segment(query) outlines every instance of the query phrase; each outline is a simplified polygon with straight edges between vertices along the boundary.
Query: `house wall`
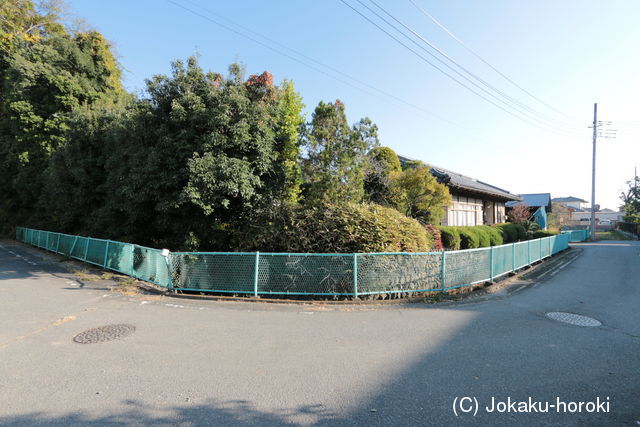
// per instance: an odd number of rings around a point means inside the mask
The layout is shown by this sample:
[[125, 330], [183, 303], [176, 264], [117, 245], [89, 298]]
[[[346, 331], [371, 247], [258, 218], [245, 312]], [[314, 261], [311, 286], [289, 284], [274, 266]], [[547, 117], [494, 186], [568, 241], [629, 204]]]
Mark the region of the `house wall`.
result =
[[450, 206], [446, 207], [446, 214], [441, 224], [452, 226], [472, 226], [485, 224], [490, 225], [505, 221], [505, 206], [503, 202], [495, 202], [472, 197], [469, 197], [457, 194], [452, 194], [452, 202]]
[[483, 200], [454, 194], [452, 197], [452, 201], [451, 205], [447, 207], [446, 215], [442, 225], [460, 226], [465, 225], [481, 225], [483, 222]]

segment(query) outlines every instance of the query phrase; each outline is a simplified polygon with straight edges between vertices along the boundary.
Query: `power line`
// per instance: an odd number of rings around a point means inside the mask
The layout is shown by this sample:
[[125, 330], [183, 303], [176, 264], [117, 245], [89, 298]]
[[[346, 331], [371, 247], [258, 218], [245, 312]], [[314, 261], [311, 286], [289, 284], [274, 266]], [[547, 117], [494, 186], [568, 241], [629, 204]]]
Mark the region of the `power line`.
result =
[[546, 107], [564, 116], [565, 117], [577, 122], [582, 123], [582, 121], [563, 112], [555, 108], [539, 98], [507, 76], [487, 61], [463, 41], [460, 39], [451, 31], [412, 0], [409, 0], [415, 7], [456, 41], [478, 59], [513, 85], [540, 103]]
[[[215, 13], [189, 0], [186, 1], [211, 14], [225, 20], [249, 33], [253, 34], [300, 56], [325, 68], [329, 69], [333, 72], [343, 76], [384, 96], [426, 115], [436, 119], [463, 134], [474, 139], [483, 140], [475, 135], [468, 135], [466, 127], [442, 117], [422, 107], [416, 105], [376, 87], [348, 74], [314, 59], [296, 50], [286, 46], [268, 37], [254, 31], [218, 14]], [[332, 79], [375, 97], [376, 95], [362, 88], [334, 76], [310, 64], [245, 34], [196, 11], [173, 0], [166, 0], [170, 3], [197, 16], [221, 27], [233, 33], [256, 43], [270, 50], [286, 57], [307, 67]]]
[[[544, 128], [536, 123], [532, 122], [527, 119], [516, 114], [482, 95], [436, 65], [431, 62], [422, 55], [398, 39], [368, 17], [345, 1], [346, 0], [339, 0], [344, 4], [388, 36], [414, 54], [422, 60], [463, 87], [484, 100], [510, 115], [535, 127], [550, 133], [559, 134], [559, 133], [553, 130]], [[393, 27], [397, 31], [401, 31], [394, 27]]]
[[[561, 130], [561, 126], [567, 126], [560, 121], [539, 112], [501, 90], [492, 85], [462, 65], [430, 41], [413, 29], [398, 19], [373, 0], [370, 0], [371, 3], [396, 22], [415, 36], [432, 49], [473, 78], [489, 89], [507, 100], [515, 106], [509, 105], [500, 98], [486, 91], [484, 91], [511, 108], [515, 109], [522, 114], [528, 115], [529, 114], [519, 109], [523, 109], [537, 116], [538, 119], [530, 117], [543, 123], [543, 120], [549, 122], [544, 124]], [[361, 0], [357, 0], [359, 3], [382, 19], [379, 15], [366, 6]]]

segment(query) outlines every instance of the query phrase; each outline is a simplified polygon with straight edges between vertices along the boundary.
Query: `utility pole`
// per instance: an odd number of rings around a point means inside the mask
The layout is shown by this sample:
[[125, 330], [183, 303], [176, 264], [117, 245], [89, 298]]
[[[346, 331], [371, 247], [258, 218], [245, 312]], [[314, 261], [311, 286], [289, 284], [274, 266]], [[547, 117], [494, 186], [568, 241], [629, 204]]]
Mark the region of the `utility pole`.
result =
[[593, 144], [592, 167], [592, 184], [591, 207], [592, 211], [591, 218], [591, 240], [595, 242], [596, 234], [596, 229], [595, 194], [595, 186], [596, 156], [597, 127], [598, 124], [597, 119], [597, 103], [594, 103], [594, 109], [593, 132]]

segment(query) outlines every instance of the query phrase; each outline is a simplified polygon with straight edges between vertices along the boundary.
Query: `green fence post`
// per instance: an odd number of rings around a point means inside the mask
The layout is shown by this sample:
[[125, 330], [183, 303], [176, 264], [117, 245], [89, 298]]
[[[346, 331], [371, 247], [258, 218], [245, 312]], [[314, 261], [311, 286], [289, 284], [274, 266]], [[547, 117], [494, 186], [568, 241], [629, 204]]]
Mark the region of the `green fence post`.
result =
[[539, 260], [542, 260], [543, 256], [542, 255], [542, 239], [540, 239], [539, 242]]
[[553, 255], [552, 254], [552, 240], [551, 242], [552, 237], [548, 237], [549, 247], [549, 256]]
[[131, 272], [130, 276], [134, 277], [134, 278], [136, 277], [135, 274], [134, 262], [135, 258], [135, 244], [132, 244], [131, 247]]
[[259, 268], [259, 264], [260, 254], [258, 250], [255, 255], [254, 277], [254, 281], [253, 285], [254, 291], [254, 297], [258, 297], [258, 286]]
[[86, 240], [85, 252], [84, 257], [84, 261], [88, 260], [87, 259], [88, 252], [89, 246], [89, 244], [91, 240], [91, 238], [85, 238]]
[[516, 270], [516, 266], [515, 249], [515, 243], [512, 243], [512, 271], [515, 272]]
[[56, 248], [56, 253], [60, 253], [59, 250], [60, 243], [61, 237], [60, 233], [57, 233], [57, 238], [58, 236]]
[[528, 247], [528, 265], [531, 265], [531, 255], [530, 240], [527, 241], [528, 245], [527, 245]]
[[73, 255], [73, 252], [77, 243], [78, 237], [79, 236], [75, 236], [74, 241], [72, 245], [71, 249], [68, 255], [70, 257], [74, 256]]
[[108, 253], [109, 245], [110, 240], [107, 240], [106, 243], [104, 259], [103, 266], [105, 268], [107, 268]]
[[353, 257], [353, 296], [354, 298], [358, 298], [358, 254], [354, 252]]
[[494, 275], [493, 261], [494, 253], [493, 246], [491, 246], [490, 249], [490, 255], [489, 259], [490, 263], [490, 282], [493, 282], [493, 273]]
[[441, 292], [444, 293], [445, 291], [446, 269], [446, 252], [443, 248], [442, 254], [441, 271]]
[[46, 241], [45, 245], [46, 245], [45, 249], [48, 250], [49, 250], [49, 234], [47, 231], [46, 237]]
[[162, 252], [162, 256], [164, 257], [167, 268], [167, 289], [169, 290], [173, 290], [172, 279], [172, 267], [173, 263], [170, 261], [170, 257], [172, 256], [171, 252], [167, 249], [163, 249]]

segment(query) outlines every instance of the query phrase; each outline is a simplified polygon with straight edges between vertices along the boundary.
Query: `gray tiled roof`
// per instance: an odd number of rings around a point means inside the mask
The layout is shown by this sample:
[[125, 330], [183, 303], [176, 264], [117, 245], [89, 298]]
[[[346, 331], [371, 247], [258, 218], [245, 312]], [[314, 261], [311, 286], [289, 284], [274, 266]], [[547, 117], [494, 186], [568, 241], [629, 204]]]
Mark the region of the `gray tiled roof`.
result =
[[[496, 197], [507, 200], [522, 200], [519, 196], [511, 193], [506, 190], [500, 188], [478, 180], [456, 172], [425, 163], [426, 166], [431, 167], [431, 173], [441, 182], [445, 183], [451, 187], [480, 193]], [[398, 156], [402, 164], [414, 160], [403, 156]]]

